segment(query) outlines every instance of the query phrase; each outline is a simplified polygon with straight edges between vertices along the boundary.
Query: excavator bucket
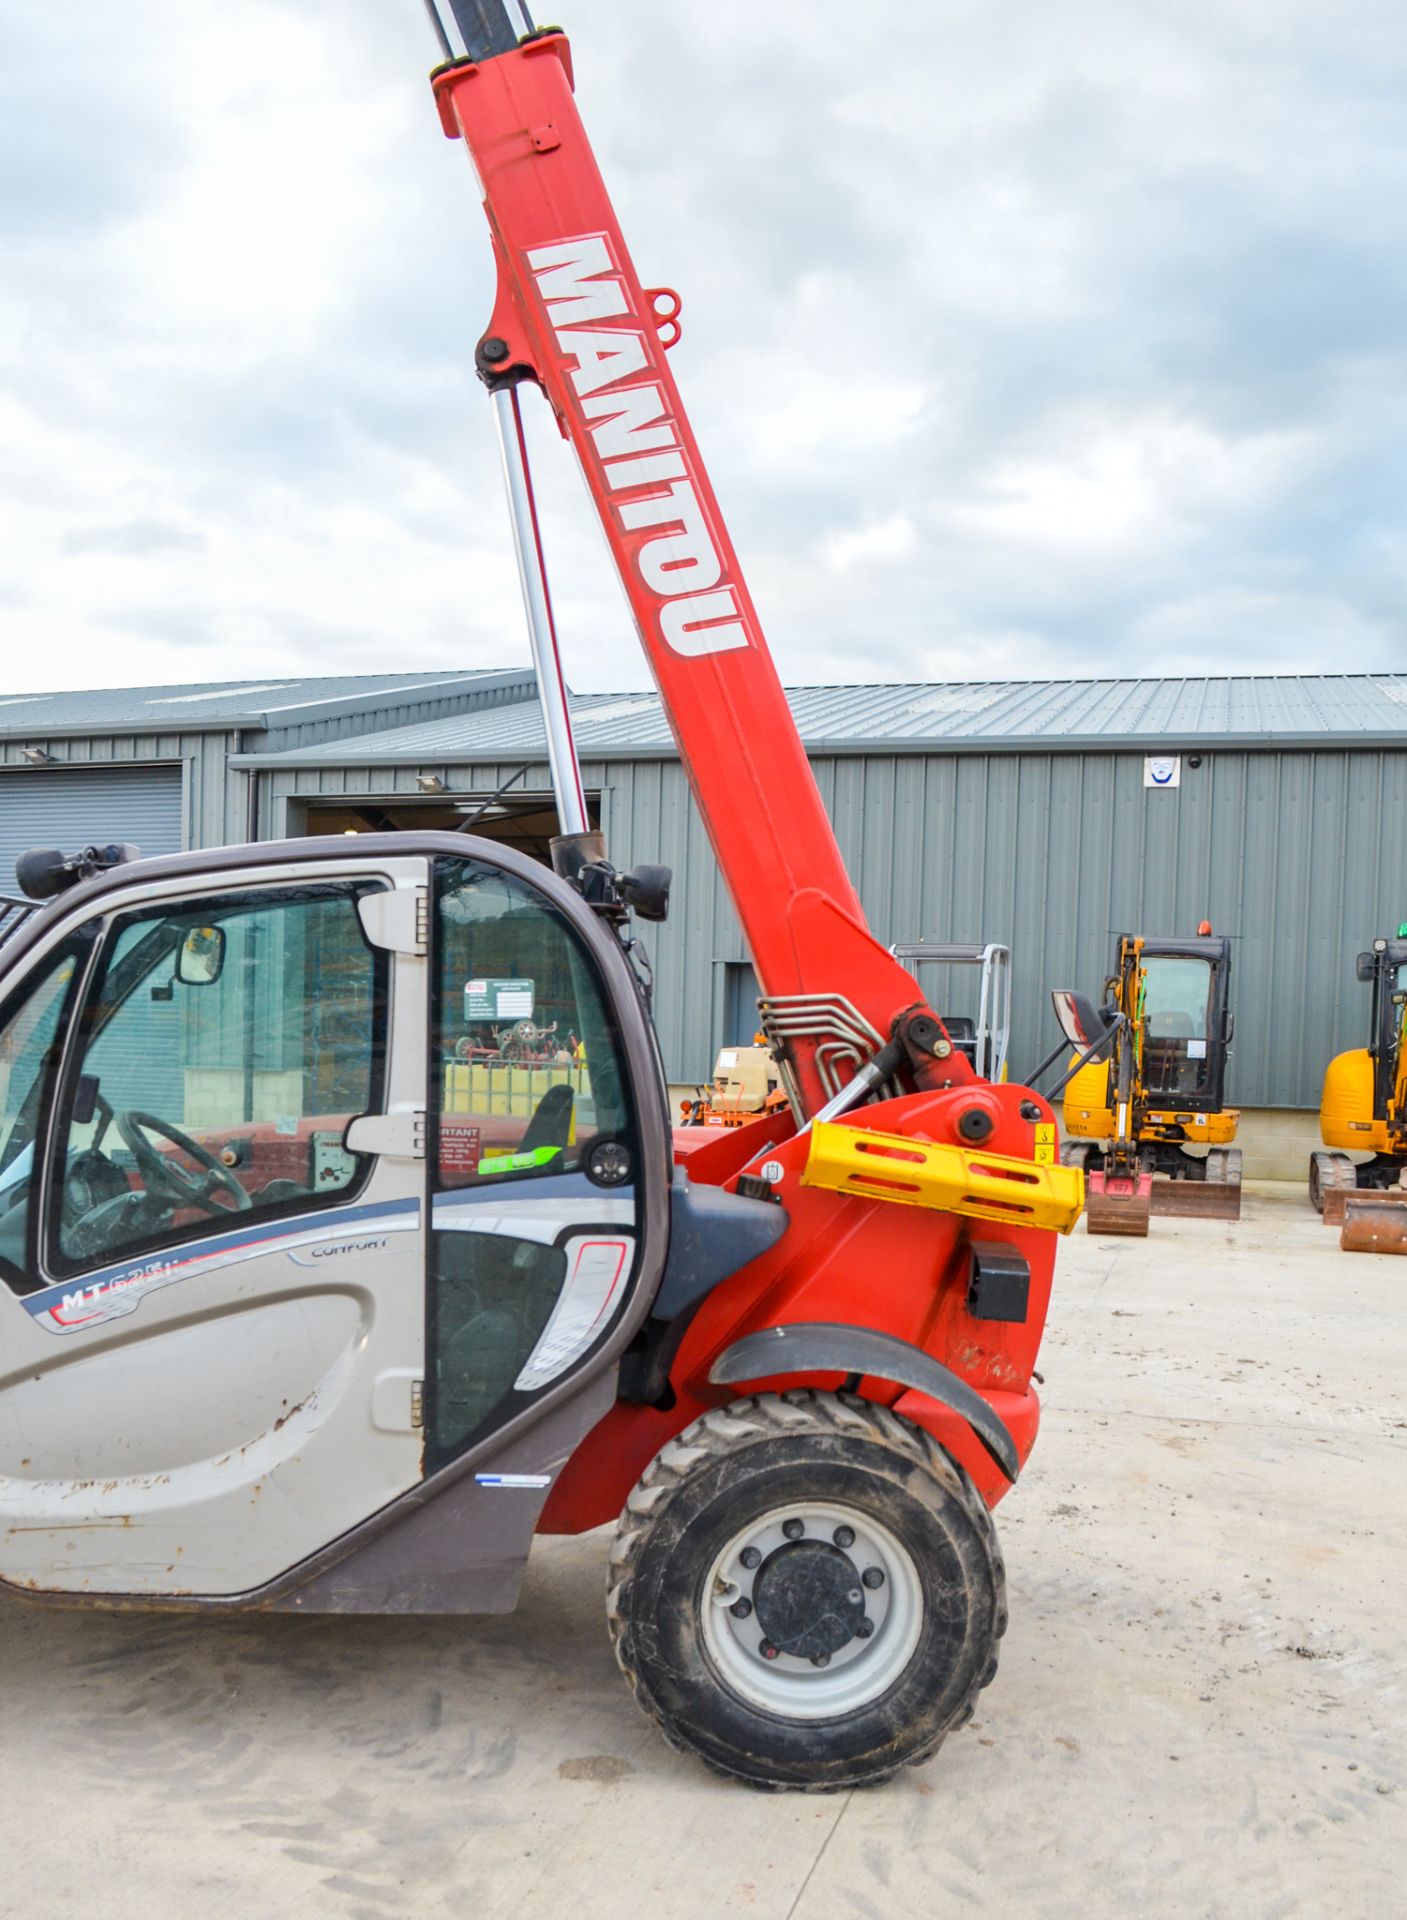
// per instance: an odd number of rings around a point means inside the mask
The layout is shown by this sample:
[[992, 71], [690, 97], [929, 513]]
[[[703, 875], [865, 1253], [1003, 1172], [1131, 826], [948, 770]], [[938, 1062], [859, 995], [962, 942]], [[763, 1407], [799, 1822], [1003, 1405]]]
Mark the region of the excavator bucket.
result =
[[[1326, 1186], [1322, 1188], [1322, 1204], [1320, 1210], [1324, 1225], [1340, 1227], [1345, 1223], [1347, 1205], [1364, 1196], [1365, 1191], [1358, 1188], [1356, 1183], [1339, 1186]], [[1366, 1197], [1377, 1198], [1382, 1197], [1369, 1193]]]
[[1152, 1176], [1144, 1171], [1132, 1176], [1095, 1171], [1088, 1174], [1086, 1181], [1086, 1212], [1087, 1230], [1091, 1233], [1143, 1237], [1148, 1236], [1151, 1205]]
[[1340, 1244], [1342, 1250], [1407, 1255], [1407, 1193], [1379, 1193], [1350, 1195], [1344, 1208]]
[[1151, 1212], [1161, 1216], [1239, 1220], [1241, 1210], [1241, 1155], [1238, 1150], [1214, 1150], [1205, 1157], [1203, 1178], [1198, 1179], [1157, 1175], [1152, 1182]]

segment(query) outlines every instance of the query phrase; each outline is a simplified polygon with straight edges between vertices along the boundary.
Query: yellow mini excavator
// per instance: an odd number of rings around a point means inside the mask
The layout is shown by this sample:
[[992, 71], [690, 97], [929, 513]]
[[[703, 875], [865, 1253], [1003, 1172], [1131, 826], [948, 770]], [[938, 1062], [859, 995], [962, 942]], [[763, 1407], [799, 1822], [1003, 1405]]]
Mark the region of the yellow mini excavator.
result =
[[1237, 1220], [1241, 1209], [1241, 1153], [1232, 1147], [1240, 1114], [1222, 1104], [1233, 1021], [1229, 1007], [1230, 941], [1202, 923], [1196, 938], [1153, 940], [1134, 935], [1118, 936], [1114, 971], [1105, 983], [1103, 1007], [1094, 1010], [1084, 995], [1056, 994], [1056, 1006], [1066, 1038], [1085, 1050], [1064, 1086], [1062, 1162], [1085, 1168], [1089, 1231], [1145, 1236], [1150, 1213]]
[[[1407, 931], [1405, 922], [1394, 938], [1376, 938], [1371, 950], [1357, 955], [1357, 979], [1372, 988], [1368, 1046], [1341, 1053], [1331, 1060], [1324, 1076], [1319, 1127], [1325, 1148], [1310, 1155], [1309, 1198], [1326, 1219], [1342, 1220], [1342, 1195], [1398, 1187], [1407, 1161]], [[1365, 1152], [1372, 1157], [1355, 1165], [1351, 1151]]]

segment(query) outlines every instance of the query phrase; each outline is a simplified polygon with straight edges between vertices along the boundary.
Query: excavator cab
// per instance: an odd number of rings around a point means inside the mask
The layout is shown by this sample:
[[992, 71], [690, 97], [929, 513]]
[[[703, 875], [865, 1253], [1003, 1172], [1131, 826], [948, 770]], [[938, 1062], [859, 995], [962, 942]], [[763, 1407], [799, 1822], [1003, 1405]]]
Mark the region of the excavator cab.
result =
[[1358, 1192], [1381, 1193], [1399, 1187], [1407, 1158], [1407, 934], [1405, 923], [1394, 938], [1380, 937], [1356, 959], [1356, 978], [1371, 989], [1368, 1045], [1336, 1055], [1326, 1068], [1321, 1099], [1320, 1127], [1324, 1148], [1310, 1155], [1309, 1198], [1328, 1224], [1343, 1223], [1346, 1197]]
[[1150, 1214], [1236, 1219], [1240, 1210], [1240, 1154], [1232, 1147], [1239, 1115], [1225, 1106], [1225, 1079], [1234, 1023], [1229, 1004], [1231, 944], [1204, 929], [1189, 939], [1119, 936], [1113, 971], [1105, 983], [1101, 1018], [1109, 1036], [1107, 1045], [1076, 1064], [1064, 1087], [1064, 1163], [1086, 1169], [1089, 1230], [1145, 1236]]

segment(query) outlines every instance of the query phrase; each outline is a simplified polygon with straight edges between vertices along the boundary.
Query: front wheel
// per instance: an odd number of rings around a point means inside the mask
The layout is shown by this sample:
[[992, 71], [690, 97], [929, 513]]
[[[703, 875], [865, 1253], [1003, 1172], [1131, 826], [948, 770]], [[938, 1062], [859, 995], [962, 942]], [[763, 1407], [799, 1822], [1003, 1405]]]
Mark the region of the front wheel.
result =
[[946, 1733], [969, 1719], [977, 1693], [993, 1677], [1007, 1617], [1002, 1562], [991, 1517], [967, 1475], [929, 1436], [888, 1410], [854, 1397], [805, 1391], [741, 1400], [702, 1416], [660, 1452], [628, 1500], [611, 1553], [608, 1616], [617, 1657], [643, 1709], [672, 1744], [757, 1787], [828, 1791], [880, 1780], [936, 1751]]

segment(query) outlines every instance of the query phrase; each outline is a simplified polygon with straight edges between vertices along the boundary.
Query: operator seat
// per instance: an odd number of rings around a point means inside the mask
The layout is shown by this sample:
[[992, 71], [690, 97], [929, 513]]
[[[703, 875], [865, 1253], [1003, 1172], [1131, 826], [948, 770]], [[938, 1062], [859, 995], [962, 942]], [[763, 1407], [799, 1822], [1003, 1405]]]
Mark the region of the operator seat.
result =
[[565, 1149], [569, 1143], [575, 1096], [573, 1088], [564, 1081], [549, 1087], [538, 1103], [527, 1125], [518, 1150], [524, 1152], [550, 1146]]

